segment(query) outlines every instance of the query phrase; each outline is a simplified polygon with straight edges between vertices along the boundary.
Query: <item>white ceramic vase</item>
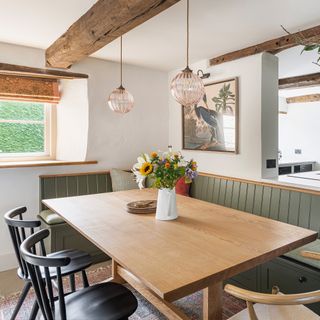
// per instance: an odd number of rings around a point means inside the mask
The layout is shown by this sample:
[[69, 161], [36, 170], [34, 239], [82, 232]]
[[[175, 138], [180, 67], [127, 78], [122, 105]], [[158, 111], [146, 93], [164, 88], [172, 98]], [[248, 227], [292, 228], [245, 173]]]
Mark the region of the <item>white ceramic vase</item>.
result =
[[156, 219], [161, 220], [172, 220], [177, 219], [178, 215], [177, 212], [176, 199], [176, 195], [175, 188], [171, 189], [167, 188], [163, 188], [158, 190], [157, 208], [156, 213]]

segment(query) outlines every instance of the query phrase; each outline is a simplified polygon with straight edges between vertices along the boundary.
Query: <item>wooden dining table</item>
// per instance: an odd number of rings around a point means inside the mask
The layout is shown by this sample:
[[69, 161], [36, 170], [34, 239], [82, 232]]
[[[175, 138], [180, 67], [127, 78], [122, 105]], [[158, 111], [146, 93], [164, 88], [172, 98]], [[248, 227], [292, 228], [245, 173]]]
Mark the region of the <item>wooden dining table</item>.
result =
[[169, 319], [189, 319], [185, 314], [171, 302], [203, 289], [203, 320], [222, 320], [222, 303], [223, 281], [312, 241], [317, 239], [317, 233], [313, 231], [196, 199], [177, 195], [178, 219], [173, 221], [160, 221], [155, 219], [155, 214], [131, 214], [126, 211], [126, 203], [138, 200], [151, 200], [157, 198], [157, 189], [144, 189], [44, 200], [43, 203], [58, 214], [69, 224], [108, 255], [112, 260], [112, 276], [109, 280], [120, 282], [127, 282]]

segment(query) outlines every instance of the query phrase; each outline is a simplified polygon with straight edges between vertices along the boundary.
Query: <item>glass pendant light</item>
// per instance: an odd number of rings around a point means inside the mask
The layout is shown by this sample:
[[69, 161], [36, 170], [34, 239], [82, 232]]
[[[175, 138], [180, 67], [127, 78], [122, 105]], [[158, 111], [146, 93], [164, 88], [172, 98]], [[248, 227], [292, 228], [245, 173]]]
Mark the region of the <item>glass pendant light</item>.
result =
[[192, 72], [192, 71], [189, 67], [189, 0], [187, 0], [187, 49], [186, 56], [187, 64], [186, 68], [179, 73], [175, 76], [171, 83], [170, 89], [173, 96], [177, 102], [184, 106], [192, 106], [196, 104], [200, 101], [204, 94], [204, 86], [203, 82], [199, 76]]
[[134, 104], [134, 100], [132, 94], [125, 89], [122, 84], [122, 70], [123, 66], [122, 51], [122, 35], [120, 38], [120, 86], [114, 90], [113, 90], [108, 99], [108, 104], [111, 110], [115, 112], [123, 114], [128, 113], [132, 109]]

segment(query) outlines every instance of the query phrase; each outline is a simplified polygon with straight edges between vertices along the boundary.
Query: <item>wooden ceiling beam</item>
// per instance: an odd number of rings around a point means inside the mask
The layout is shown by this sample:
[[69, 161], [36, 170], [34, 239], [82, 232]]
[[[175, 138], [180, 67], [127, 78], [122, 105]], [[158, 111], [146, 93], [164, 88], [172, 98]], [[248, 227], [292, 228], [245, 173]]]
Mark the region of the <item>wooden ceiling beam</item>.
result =
[[320, 25], [315, 27], [311, 28], [295, 33], [284, 36], [271, 40], [252, 46], [239, 50], [232, 52], [210, 59], [210, 66], [217, 65], [222, 63], [231, 61], [263, 52], [269, 52], [275, 54], [283, 50], [299, 45], [297, 38], [305, 40], [303, 41], [314, 42], [319, 42], [320, 36]]
[[46, 64], [48, 67], [61, 68], [68, 68], [73, 64], [92, 54], [117, 38], [165, 10], [181, 0], [99, 0], [81, 17], [59, 38], [46, 50]]
[[315, 102], [320, 101], [320, 94], [310, 94], [308, 95], [304, 95], [300, 96], [290, 97], [286, 98], [286, 102], [289, 104], [294, 103], [300, 103]]
[[279, 89], [286, 89], [304, 87], [320, 86], [320, 73], [312, 73], [314, 74], [310, 74], [298, 76], [279, 79]]

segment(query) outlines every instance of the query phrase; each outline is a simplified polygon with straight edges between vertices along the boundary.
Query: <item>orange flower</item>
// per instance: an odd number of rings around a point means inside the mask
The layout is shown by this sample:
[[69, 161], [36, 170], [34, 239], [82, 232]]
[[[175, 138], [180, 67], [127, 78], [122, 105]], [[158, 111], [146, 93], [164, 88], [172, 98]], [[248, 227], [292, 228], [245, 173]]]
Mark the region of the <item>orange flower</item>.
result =
[[166, 169], [170, 168], [170, 163], [168, 162], [165, 163], [165, 168], [168, 168]]
[[156, 158], [158, 156], [157, 152], [152, 152], [151, 155], [152, 158]]

